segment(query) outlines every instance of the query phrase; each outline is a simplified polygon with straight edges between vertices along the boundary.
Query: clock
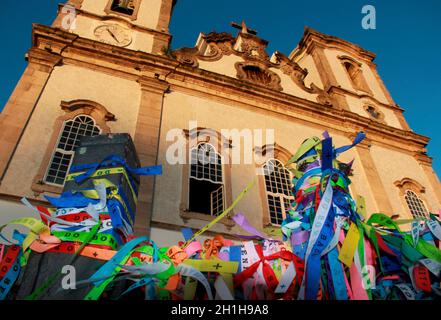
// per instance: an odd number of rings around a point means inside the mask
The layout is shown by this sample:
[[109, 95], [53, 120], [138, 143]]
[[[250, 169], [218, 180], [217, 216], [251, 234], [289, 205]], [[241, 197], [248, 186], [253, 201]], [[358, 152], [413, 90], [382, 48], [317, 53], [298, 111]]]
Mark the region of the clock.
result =
[[97, 27], [94, 32], [95, 37], [101, 42], [121, 47], [125, 47], [131, 44], [132, 40], [131, 36], [130, 31], [116, 24], [106, 24]]

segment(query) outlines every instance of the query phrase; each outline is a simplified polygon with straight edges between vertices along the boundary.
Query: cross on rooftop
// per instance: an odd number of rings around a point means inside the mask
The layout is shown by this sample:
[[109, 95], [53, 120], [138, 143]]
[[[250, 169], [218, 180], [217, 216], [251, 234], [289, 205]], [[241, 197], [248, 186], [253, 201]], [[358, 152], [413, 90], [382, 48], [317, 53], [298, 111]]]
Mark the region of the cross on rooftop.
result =
[[241, 30], [242, 33], [248, 34], [257, 35], [257, 31], [253, 29], [248, 28], [245, 22], [243, 20], [241, 24], [235, 23], [237, 22], [233, 22], [232, 21], [231, 26], [237, 29]]

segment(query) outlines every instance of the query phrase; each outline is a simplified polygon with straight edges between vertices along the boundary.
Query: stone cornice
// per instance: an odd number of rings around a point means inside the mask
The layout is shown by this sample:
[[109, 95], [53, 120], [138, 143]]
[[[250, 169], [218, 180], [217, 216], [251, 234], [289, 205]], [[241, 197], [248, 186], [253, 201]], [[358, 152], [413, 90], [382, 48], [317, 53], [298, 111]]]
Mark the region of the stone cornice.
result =
[[211, 90], [213, 98], [228, 99], [238, 105], [245, 104], [256, 109], [262, 109], [316, 124], [325, 127], [335, 128], [343, 132], [365, 131], [373, 141], [385, 144], [411, 152], [424, 149], [428, 142], [429, 138], [407, 131], [395, 128], [373, 121], [349, 111], [334, 108], [260, 86], [253, 85], [227, 76], [196, 68], [185, 66], [170, 57], [150, 54], [112, 46], [88, 39], [79, 38], [61, 30], [34, 24], [34, 43], [38, 44], [42, 38], [53, 47], [66, 46], [60, 51], [65, 63], [79, 64], [105, 72], [130, 77], [136, 80], [144, 78], [155, 78], [171, 84], [172, 88], [184, 88], [206, 94]]
[[381, 102], [374, 97], [370, 95], [366, 94], [357, 94], [357, 93], [350, 90], [345, 89], [341, 87], [334, 86], [330, 86], [329, 90], [328, 88], [328, 93], [332, 94], [330, 93], [336, 92], [344, 95], [348, 95], [361, 99], [365, 99], [373, 101], [375, 104], [392, 110], [395, 110], [403, 112], [404, 110], [400, 107], [397, 105], [388, 104]]
[[291, 53], [290, 58], [292, 59], [300, 55], [305, 51], [312, 50], [313, 45], [316, 45], [328, 48], [339, 48], [345, 51], [350, 52], [356, 56], [368, 62], [372, 63], [376, 56], [376, 54], [367, 50], [366, 50], [359, 46], [350, 42], [334, 36], [327, 35], [323, 33], [316, 31], [309, 27], [306, 27], [302, 38], [299, 43], [298, 47]]
[[414, 155], [414, 158], [421, 164], [428, 166], [432, 166], [433, 158], [424, 153], [418, 152], [417, 151]]
[[141, 85], [141, 89], [147, 91], [156, 93], [161, 94], [163, 94], [169, 90], [170, 86], [170, 84], [165, 81], [156, 78], [152, 78], [144, 76], [142, 76], [138, 79], [138, 83]]
[[26, 60], [30, 63], [34, 63], [47, 67], [48, 72], [54, 68], [56, 66], [61, 64], [62, 62], [62, 57], [59, 55], [50, 53], [50, 52], [37, 48], [31, 48], [26, 55]]

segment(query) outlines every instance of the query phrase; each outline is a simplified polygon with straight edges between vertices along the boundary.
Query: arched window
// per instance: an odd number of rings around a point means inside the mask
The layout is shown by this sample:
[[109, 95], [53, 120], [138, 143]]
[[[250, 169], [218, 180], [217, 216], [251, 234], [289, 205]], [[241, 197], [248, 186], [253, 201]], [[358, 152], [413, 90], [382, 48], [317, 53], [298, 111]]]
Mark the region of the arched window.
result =
[[424, 219], [428, 218], [428, 211], [424, 203], [418, 196], [416, 193], [410, 190], [406, 190], [405, 195], [405, 199], [408, 207], [412, 215], [415, 219]]
[[223, 212], [225, 203], [224, 190], [224, 182], [222, 166], [222, 158], [214, 146], [208, 143], [201, 143], [191, 150], [190, 180], [189, 193], [189, 210], [193, 212], [205, 214], [213, 216], [217, 216]]
[[362, 64], [348, 56], [338, 56], [341, 62], [351, 81], [353, 87], [357, 90], [363, 91], [367, 93], [371, 94], [371, 91], [363, 75], [362, 68]]
[[78, 115], [73, 119], [64, 122], [57, 144], [52, 156], [44, 181], [51, 184], [63, 186], [66, 176], [68, 172], [75, 152], [75, 148], [79, 145], [80, 138], [84, 136], [93, 136], [101, 134], [101, 129], [95, 124], [95, 120], [91, 117], [86, 115]]
[[93, 101], [80, 99], [71, 101], [62, 101], [60, 107], [65, 113], [55, 120], [52, 134], [49, 140], [38, 171], [33, 181], [32, 190], [37, 193], [49, 192], [52, 193], [61, 193], [63, 188], [66, 175], [68, 173], [75, 150], [81, 136], [91, 136], [110, 133], [109, 121], [116, 121], [116, 117], [100, 104]]
[[281, 225], [286, 216], [286, 211], [290, 209], [291, 202], [295, 199], [291, 194], [292, 185], [291, 174], [289, 170], [278, 160], [274, 159], [269, 159], [263, 167], [263, 171], [265, 179], [265, 183], [270, 219], [271, 224], [276, 225]]
[[416, 219], [424, 219], [428, 218], [430, 209], [426, 205], [426, 200], [424, 196], [426, 191], [423, 185], [416, 181], [410, 178], [404, 178], [401, 180], [394, 183], [398, 187], [403, 206], [407, 212], [407, 216]]

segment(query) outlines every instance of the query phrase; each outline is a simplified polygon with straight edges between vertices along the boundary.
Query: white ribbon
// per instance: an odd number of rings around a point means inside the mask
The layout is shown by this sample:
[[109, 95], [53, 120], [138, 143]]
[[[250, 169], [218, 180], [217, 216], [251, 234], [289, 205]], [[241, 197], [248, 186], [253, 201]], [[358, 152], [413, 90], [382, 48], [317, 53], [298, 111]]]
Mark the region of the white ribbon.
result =
[[328, 253], [334, 248], [336, 247], [339, 241], [341, 230], [344, 224], [343, 217], [341, 216], [337, 216], [336, 219], [336, 229], [333, 237], [330, 243], [320, 256], [322, 256], [326, 255]]
[[435, 220], [427, 220], [426, 223], [433, 235], [439, 240], [441, 240], [441, 227], [439, 223]]
[[226, 284], [223, 277], [221, 275], [219, 276], [218, 276], [214, 284], [214, 288], [216, 289], [216, 296], [217, 296], [222, 300], [234, 300], [234, 298], [230, 290]]
[[296, 276], [296, 272], [295, 267], [293, 262], [291, 262], [288, 267], [284, 274], [282, 276], [279, 283], [277, 289], [276, 287], [275, 293], [279, 294], [280, 293], [286, 293], [293, 281]]
[[436, 276], [439, 277], [441, 276], [441, 265], [439, 262], [429, 259], [423, 259], [419, 261], [431, 272]]
[[419, 221], [416, 221], [412, 222], [412, 227], [411, 231], [413, 243], [414, 247], [416, 248], [417, 245], [419, 240], [420, 229], [420, 225]]
[[209, 300], [213, 300], [213, 297], [210, 286], [205, 276], [199, 271], [192, 267], [187, 265], [182, 264], [175, 267], [182, 276], [187, 276], [195, 279], [202, 283], [202, 284], [205, 288], [206, 289]]
[[[330, 179], [319, 205], [317, 212], [310, 235], [310, 239], [308, 245], [305, 256], [305, 266], [307, 266], [309, 256], [319, 236], [327, 218], [330, 209], [332, 204], [333, 191]], [[298, 296], [298, 300], [304, 300], [305, 292], [305, 286], [306, 272], [305, 272]]]

